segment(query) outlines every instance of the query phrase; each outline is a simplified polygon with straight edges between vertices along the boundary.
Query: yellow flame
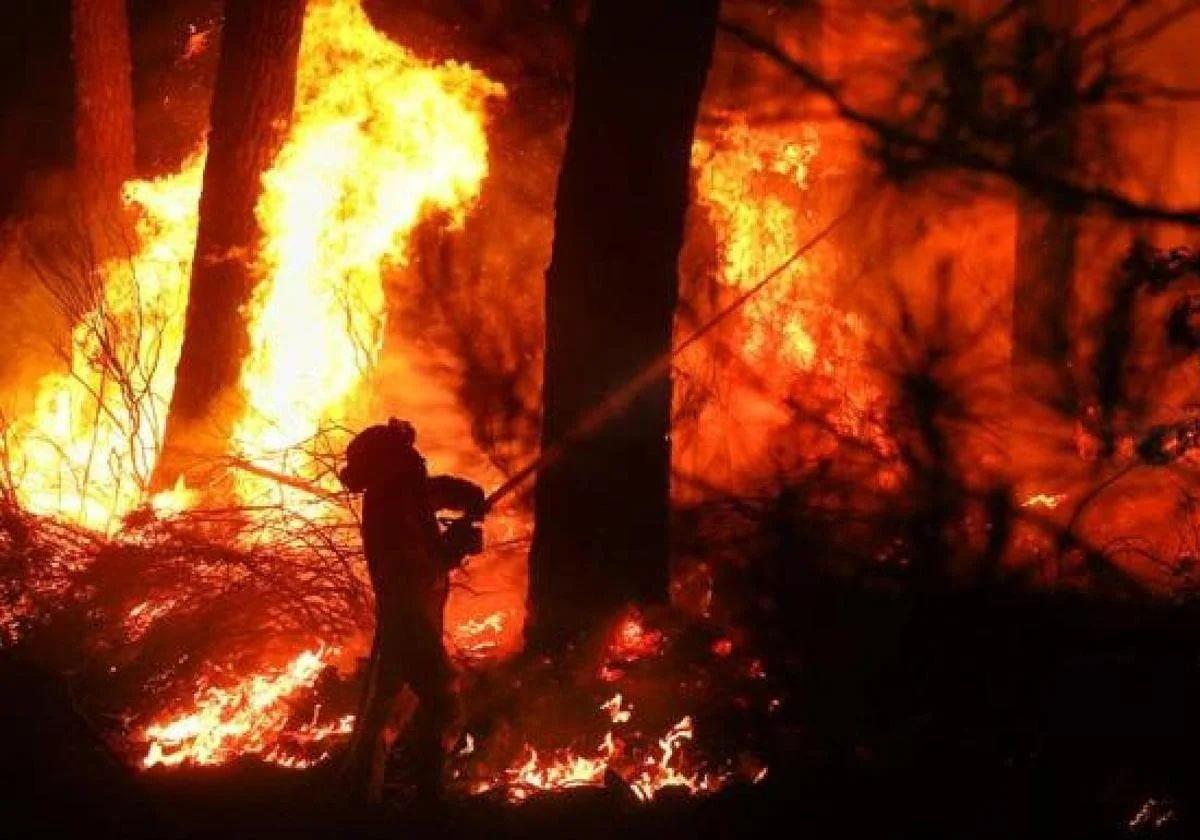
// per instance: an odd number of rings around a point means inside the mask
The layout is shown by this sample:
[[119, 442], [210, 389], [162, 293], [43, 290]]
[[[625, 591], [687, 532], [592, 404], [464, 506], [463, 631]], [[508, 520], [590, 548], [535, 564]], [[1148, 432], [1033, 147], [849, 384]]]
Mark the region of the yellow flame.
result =
[[1057, 508], [1066, 497], [1066, 494], [1060, 493], [1036, 493], [1028, 496], [1022, 500], [1021, 506], [1027, 508], [1032, 508], [1053, 509]]
[[[206, 686], [197, 691], [195, 710], [148, 725], [141, 736], [149, 746], [141, 764], [146, 768], [187, 764], [209, 765], [222, 763], [242, 754], [259, 754], [288, 766], [298, 766], [296, 760], [285, 760], [276, 743], [291, 714], [289, 701], [303, 689], [311, 688], [329, 660], [338, 652], [334, 649], [319, 648], [300, 653], [284, 667], [245, 677], [231, 687]], [[349, 731], [352, 720], [340, 719], [333, 724], [321, 727], [311, 724], [313, 736], [323, 738]]]
[[[625, 742], [607, 732], [593, 754], [587, 756], [566, 748], [545, 756], [526, 743], [520, 757], [499, 778], [477, 784], [471, 792], [480, 793], [497, 788], [502, 788], [510, 802], [520, 802], [537, 792], [553, 792], [577, 787], [602, 786], [610, 772], [623, 779], [639, 801], [649, 801], [666, 788], [684, 789], [693, 794], [702, 794], [720, 789], [730, 779], [730, 775], [696, 770], [689, 772], [683, 768], [687, 743], [695, 739], [691, 716], [685, 716], [670, 728], [657, 742], [657, 750], [650, 750], [632, 767]], [[760, 772], [754, 781], [759, 781], [766, 776]], [[612, 701], [602, 707], [608, 711]]]
[[[344, 419], [364, 378], [378, 360], [385, 318], [384, 273], [405, 260], [412, 228], [429, 212], [443, 212], [452, 223], [462, 219], [488, 171], [484, 103], [504, 89], [467, 65], [426, 63], [373, 29], [358, 0], [312, 0], [307, 11], [298, 68], [295, 118], [283, 148], [266, 176], [256, 212], [265, 237], [256, 264], [262, 278], [249, 308], [250, 352], [241, 374], [247, 409], [234, 428], [233, 449], [275, 472], [304, 473], [304, 465], [286, 462], [286, 452], [312, 436], [322, 422]], [[37, 388], [33, 411], [6, 431], [7, 452], [18, 499], [27, 509], [111, 533], [130, 510], [146, 502], [145, 485], [159, 452], [182, 341], [204, 155], [196, 154], [173, 176], [127, 184], [126, 202], [138, 212], [136, 249], [129, 261], [112, 261], [99, 268], [100, 301], [73, 329], [67, 371], [45, 376]], [[181, 486], [149, 501], [156, 511], [173, 514], [193, 503], [196, 495]], [[273, 483], [245, 473], [236, 487], [242, 500], [257, 500]]]
[[142, 502], [146, 482], [159, 450], [181, 345], [203, 164], [202, 152], [189, 157], [179, 173], [154, 180], [129, 182], [124, 189], [125, 204], [136, 214], [135, 235], [139, 244], [127, 259], [112, 259], [97, 267], [95, 279], [75, 278], [99, 284], [99, 301], [72, 329], [66, 370], [45, 375], [37, 386], [33, 411], [10, 428], [7, 449], [18, 499], [30, 512], [59, 516], [100, 531], [113, 530], [120, 517]]
[[[701, 162], [698, 185], [698, 201], [708, 209], [717, 232], [721, 282], [738, 290], [751, 288], [791, 256], [799, 246], [805, 225], [798, 193], [808, 188], [810, 165], [820, 149], [817, 135], [811, 127], [777, 133], [737, 121], [722, 130], [714, 143], [698, 142], [693, 154]], [[748, 302], [744, 311], [746, 324], [745, 351], [758, 357], [773, 350], [790, 363], [808, 369], [817, 357], [817, 341], [796, 301], [806, 296], [802, 281], [810, 278], [812, 267], [806, 259], [796, 261], [783, 275]]]
[[[289, 138], [266, 178], [257, 214], [266, 239], [260, 260], [266, 280], [257, 288], [251, 308], [251, 350], [241, 376], [248, 409], [234, 431], [235, 446], [257, 464], [278, 472], [304, 471], [288, 460], [288, 450], [310, 438], [323, 423], [344, 420], [361, 382], [379, 358], [385, 320], [384, 274], [387, 267], [405, 262], [410, 233], [425, 213], [440, 209], [456, 222], [478, 193], [487, 171], [487, 141], [484, 129], [484, 103], [503, 89], [466, 65], [451, 63], [433, 67], [374, 30], [357, 0], [326, 0], [310, 4], [301, 47], [295, 115]], [[271, 487], [260, 478], [240, 478], [239, 494], [248, 502]]]

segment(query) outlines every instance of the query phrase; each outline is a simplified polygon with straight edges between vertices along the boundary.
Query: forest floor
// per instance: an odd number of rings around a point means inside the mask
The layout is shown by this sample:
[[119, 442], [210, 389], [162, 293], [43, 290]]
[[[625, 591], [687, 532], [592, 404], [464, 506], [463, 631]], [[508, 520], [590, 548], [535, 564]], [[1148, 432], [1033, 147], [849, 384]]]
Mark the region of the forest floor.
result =
[[644, 806], [614, 791], [586, 788], [532, 798], [519, 806], [487, 798], [454, 799], [438, 814], [386, 806], [339, 814], [325, 803], [326, 771], [286, 771], [249, 761], [218, 768], [135, 775], [100, 753], [56, 680], [12, 657], [3, 661], [0, 768], [7, 779], [0, 836], [44, 836], [192, 838], [291, 837], [737, 837], [790, 835], [816, 837], [1103, 838], [1200, 836], [1200, 766], [1196, 722], [1200, 701], [1200, 611], [1191, 605], [1102, 603], [1088, 598], [1007, 593], [961, 593], [917, 600], [901, 593], [828, 584], [812, 589], [776, 638], [791, 686], [788, 719], [782, 723], [767, 780], [700, 798], [666, 795]]

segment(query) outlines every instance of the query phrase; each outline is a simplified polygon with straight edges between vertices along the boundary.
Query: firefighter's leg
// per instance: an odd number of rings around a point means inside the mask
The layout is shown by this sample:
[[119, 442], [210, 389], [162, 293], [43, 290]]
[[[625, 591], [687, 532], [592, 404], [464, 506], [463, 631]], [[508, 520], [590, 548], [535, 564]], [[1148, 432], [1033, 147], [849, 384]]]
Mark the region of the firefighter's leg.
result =
[[359, 801], [378, 802], [382, 793], [383, 772], [387, 750], [386, 729], [394, 713], [399, 692], [403, 685], [402, 646], [396, 638], [398, 630], [385, 620], [377, 628], [372, 660], [363, 696], [359, 706], [361, 716], [356, 722], [351, 748], [347, 758], [344, 777], [351, 798]]
[[426, 799], [440, 799], [443, 793], [445, 738], [454, 717], [454, 696], [452, 688], [452, 672], [446, 659], [440, 635], [435, 627], [427, 625], [413, 642], [411, 653], [410, 685], [418, 700], [417, 712], [413, 722], [414, 778], [419, 794]]

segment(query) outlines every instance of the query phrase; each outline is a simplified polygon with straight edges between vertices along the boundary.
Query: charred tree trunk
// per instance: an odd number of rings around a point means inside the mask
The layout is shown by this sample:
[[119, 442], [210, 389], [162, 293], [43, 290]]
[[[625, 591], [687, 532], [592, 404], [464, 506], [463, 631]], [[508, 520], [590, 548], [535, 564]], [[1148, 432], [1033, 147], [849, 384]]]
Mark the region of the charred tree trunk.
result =
[[[1033, 399], [1065, 412], [1075, 413], [1078, 399], [1069, 364], [1069, 313], [1076, 259], [1078, 211], [1058, 197], [1023, 193], [1018, 198], [1015, 248], [1012, 341], [1013, 390], [1021, 398]], [[1073, 31], [1078, 19], [1077, 0], [1039, 0], [1030, 4], [1024, 62], [1028, 70], [1027, 85], [1036, 132], [1027, 149], [1034, 165], [1058, 174], [1069, 171], [1075, 159], [1077, 91], [1079, 57]]]
[[125, 0], [72, 0], [72, 48], [75, 71], [75, 126], [76, 166], [83, 206], [85, 228], [91, 235], [96, 256], [100, 259], [117, 255], [128, 245], [124, 240], [127, 231], [120, 200], [122, 184], [133, 176], [135, 165], [135, 143], [130, 42]]
[[[714, 41], [717, 0], [610, 0], [594, 4], [578, 50], [574, 106], [556, 198], [555, 240], [546, 278], [546, 337], [542, 445], [545, 452], [578, 433], [581, 419], [670, 350], [678, 281], [677, 262], [688, 199], [690, 157], [694, 127]], [[664, 374], [592, 433], [568, 446], [540, 472], [535, 493], [535, 534], [530, 563], [530, 644], [541, 650], [564, 645], [628, 602], [657, 603], [667, 598], [671, 382]]]
[[212, 104], [196, 246], [182, 348], [168, 419], [164, 446], [151, 484], [159, 489], [173, 485], [177, 477], [226, 452], [229, 424], [239, 403], [235, 390], [248, 341], [242, 310], [253, 290], [252, 261], [261, 234], [255, 215], [263, 175], [279, 149], [293, 108], [298, 57], [306, 0], [227, 0], [219, 61]]

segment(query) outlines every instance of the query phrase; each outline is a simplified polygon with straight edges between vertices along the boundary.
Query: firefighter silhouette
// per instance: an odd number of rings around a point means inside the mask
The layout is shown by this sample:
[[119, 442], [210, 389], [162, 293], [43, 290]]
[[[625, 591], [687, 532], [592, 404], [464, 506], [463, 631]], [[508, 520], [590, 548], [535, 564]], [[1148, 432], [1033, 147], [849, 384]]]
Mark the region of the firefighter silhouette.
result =
[[[443, 613], [448, 590], [448, 572], [466, 556], [482, 550], [480, 523], [484, 508], [484, 493], [476, 484], [454, 476], [428, 476], [424, 459], [415, 447], [415, 430], [410, 423], [393, 419], [385, 425], [372, 426], [355, 437], [348, 446], [341, 481], [350, 492], [363, 493], [362, 541], [376, 601], [376, 627], [367, 677], [360, 700], [356, 724], [343, 772], [352, 797], [376, 802], [381, 798], [385, 762], [394, 736], [389, 734], [401, 692], [406, 684], [419, 701], [413, 720], [413, 778], [420, 796], [440, 796], [444, 739], [453, 716], [452, 672], [443, 647]], [[457, 515], [445, 529], [436, 517], [439, 512]]]

